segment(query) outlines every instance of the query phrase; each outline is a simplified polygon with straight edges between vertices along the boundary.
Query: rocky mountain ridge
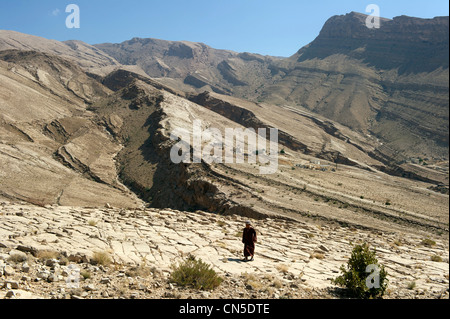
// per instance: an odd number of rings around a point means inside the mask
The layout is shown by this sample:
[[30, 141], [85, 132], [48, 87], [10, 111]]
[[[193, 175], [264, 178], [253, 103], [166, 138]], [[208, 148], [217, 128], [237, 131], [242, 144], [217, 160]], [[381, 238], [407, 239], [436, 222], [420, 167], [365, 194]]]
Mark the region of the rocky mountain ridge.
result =
[[448, 56], [449, 50], [448, 17], [437, 17], [433, 19], [421, 19], [403, 16], [388, 20], [382, 20], [380, 29], [368, 29], [365, 25], [366, 15], [351, 13], [346, 15], [332, 17], [327, 21], [319, 35], [313, 42], [301, 49], [293, 56], [281, 62], [278, 71], [282, 76], [281, 80], [266, 87], [261, 100], [271, 103], [293, 105], [322, 115], [360, 132], [376, 136], [385, 145], [378, 150], [386, 156], [392, 156], [396, 152], [397, 162], [405, 162], [415, 158], [434, 158], [433, 162], [447, 161], [448, 137]]
[[399, 76], [405, 73], [414, 73], [431, 72], [440, 68], [448, 70], [448, 37], [449, 17], [436, 17], [432, 19], [423, 19], [405, 16], [394, 17], [393, 19], [380, 19], [380, 28], [369, 29], [366, 25], [367, 15], [352, 12], [346, 15], [332, 17], [326, 22], [317, 38], [305, 48], [296, 53], [292, 58], [300, 62], [315, 58], [322, 59], [335, 54], [343, 54], [373, 66], [380, 70], [398, 69]]
[[[40, 78], [19, 77], [23, 53], [6, 51], [3, 56], [6, 61], [4, 75], [22, 88], [37, 84], [43, 95], [51, 99], [64, 97], [67, 101], [59, 102], [59, 113], [52, 112], [26, 120], [14, 119], [16, 113], [4, 118], [1, 156], [5, 166], [12, 168], [3, 172], [2, 194], [4, 198], [25, 200], [42, 205], [48, 204], [75, 205], [88, 202], [103, 205], [107, 202], [124, 207], [141, 207], [142, 199], [154, 207], [163, 208], [170, 207], [182, 210], [199, 209], [224, 213], [237, 213], [248, 216], [312, 216], [366, 227], [373, 224], [370, 218], [375, 218], [379, 227], [384, 227], [381, 219], [387, 218], [395, 223], [416, 225], [420, 228], [446, 232], [445, 216], [441, 216], [444, 197], [433, 194], [436, 201], [432, 202], [428, 182], [418, 184], [420, 196], [414, 195], [420, 205], [405, 200], [413, 190], [409, 189], [413, 183], [385, 175], [386, 165], [369, 155], [376, 150], [377, 142], [338, 125], [318, 119], [312, 115], [277, 106], [253, 103], [220, 95], [191, 95], [171, 89], [151, 79], [126, 71], [116, 71], [103, 78], [99, 76], [73, 75], [82, 72], [74, 66], [69, 77], [83, 79], [82, 88], [97, 87], [103, 94], [90, 101], [74, 95], [71, 83], [58, 80], [62, 71], [52, 73], [53, 68], [71, 66], [70, 62], [58, 59], [50, 60], [50, 54], [25, 53], [34, 57]], [[169, 158], [170, 150], [175, 142], [169, 140], [170, 131], [176, 127], [191, 130], [194, 119], [201, 120], [205, 129], [212, 125], [223, 132], [228, 127], [277, 127], [280, 133], [279, 158], [280, 172], [271, 176], [260, 176], [257, 165], [249, 164], [173, 164]], [[357, 196], [371, 198], [372, 202], [357, 200], [344, 189], [336, 188], [335, 178], [353, 178], [355, 171], [367, 185], [367, 194]], [[383, 183], [395, 182], [401, 185], [400, 201], [393, 207], [387, 207], [386, 202], [393, 201], [386, 186], [380, 187], [376, 180], [370, 186], [363, 174], [373, 175]], [[12, 94], [14, 87], [3, 86], [4, 93], [12, 97], [4, 104], [5, 115], [12, 110], [11, 106], [25, 107], [18, 99], [24, 95]], [[306, 162], [316, 162], [318, 158], [323, 160], [320, 170], [328, 173], [310, 173], [304, 169]], [[348, 208], [369, 212], [370, 219], [361, 218], [357, 223]], [[41, 112], [47, 112], [52, 109], [42, 108], [37, 97], [31, 105]], [[426, 216], [420, 216], [424, 202], [430, 204]], [[52, 83], [54, 77], [57, 84], [50, 88], [41, 82], [45, 79]], [[310, 204], [323, 199], [326, 207]], [[141, 199], [130, 193], [126, 187], [131, 188]], [[268, 190], [274, 187], [278, 189], [277, 195]], [[291, 198], [288, 203], [282, 198], [288, 194]], [[43, 169], [44, 165], [51, 165], [52, 170]], [[20, 162], [14, 160], [22, 157], [28, 159]], [[78, 110], [70, 110], [78, 103]], [[325, 181], [330, 184], [325, 187], [321, 184]], [[64, 184], [59, 180], [64, 175]]]
[[194, 90], [201, 94], [205, 90], [253, 101], [292, 107], [322, 115], [361, 133], [375, 136], [383, 143], [383, 147], [376, 148], [380, 158], [388, 159], [392, 163], [409, 163], [425, 158], [434, 165], [448, 160], [448, 58], [449, 50], [448, 17], [437, 17], [433, 19], [422, 19], [403, 16], [392, 19], [381, 19], [381, 29], [368, 29], [365, 23], [368, 15], [352, 12], [346, 15], [336, 16], [329, 19], [316, 39], [289, 58], [282, 59], [245, 53], [240, 54], [228, 51], [214, 50], [202, 44], [174, 42], [150, 39], [135, 39], [118, 44], [102, 44], [96, 46], [125, 64], [137, 64], [149, 75], [168, 85], [185, 91]]
[[[161, 83], [178, 90], [200, 93], [208, 91], [253, 101], [290, 107], [315, 113], [364, 134], [368, 134], [378, 138], [383, 145], [377, 148], [377, 158], [386, 160], [393, 164], [407, 164], [409, 173], [404, 176], [417, 176], [418, 170], [409, 164], [422, 160], [439, 170], [448, 168], [448, 17], [437, 17], [433, 19], [422, 19], [403, 16], [392, 19], [381, 19], [381, 29], [368, 29], [364, 23], [368, 15], [352, 12], [345, 15], [330, 17], [316, 39], [289, 58], [280, 58], [214, 49], [202, 43], [168, 41], [136, 38], [119, 44], [100, 44], [93, 46], [77, 41], [58, 42], [9, 31], [1, 31], [0, 50], [13, 48], [49, 52], [73, 59], [89, 73], [104, 76], [120, 68], [145, 76], [149, 76]], [[419, 173], [423, 178], [428, 173]]]

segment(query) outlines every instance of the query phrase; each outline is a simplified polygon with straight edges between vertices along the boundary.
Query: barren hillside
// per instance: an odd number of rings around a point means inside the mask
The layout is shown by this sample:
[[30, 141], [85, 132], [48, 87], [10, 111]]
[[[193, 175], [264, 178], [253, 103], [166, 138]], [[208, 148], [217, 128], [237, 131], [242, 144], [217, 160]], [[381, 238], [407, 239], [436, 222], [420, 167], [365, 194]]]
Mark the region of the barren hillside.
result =
[[[448, 196], [433, 191], [429, 180], [415, 181], [385, 174], [391, 169], [371, 155], [378, 142], [338, 125], [292, 109], [264, 104], [256, 104], [219, 95], [192, 95], [173, 90], [152, 80], [127, 71], [115, 72], [104, 78], [90, 78], [68, 61], [47, 54], [12, 51], [3, 53], [5, 91], [2, 145], [3, 162], [2, 197], [25, 200], [40, 204], [85, 205], [88, 201], [93, 204], [118, 203], [123, 207], [143, 204], [123, 186], [122, 182], [152, 207], [184, 209], [201, 209], [222, 214], [237, 214], [254, 217], [277, 216], [296, 219], [309, 218], [376, 229], [419, 229], [423, 231], [448, 232]], [[194, 120], [200, 120], [203, 131], [212, 126], [224, 134], [226, 128], [278, 128], [280, 142], [277, 152], [277, 170], [275, 174], [261, 174], [262, 162], [235, 164], [216, 163], [174, 164], [168, 156], [175, 142], [170, 140], [170, 135], [176, 128], [192, 131]], [[12, 94], [12, 83], [24, 88], [35, 87], [26, 105], [18, 99], [27, 98], [22, 94]], [[27, 106], [22, 113], [30, 112], [30, 118], [13, 116], [21, 113], [7, 113], [20, 106]], [[23, 55], [32, 66], [22, 67]], [[49, 107], [48, 101], [58, 99], [54, 108]], [[97, 92], [93, 100], [85, 92]], [[204, 139], [202, 146], [208, 145], [209, 141]], [[128, 199], [116, 198], [116, 193]], [[58, 78], [65, 74], [65, 82]], [[449, 178], [444, 174], [438, 178]], [[83, 185], [96, 185], [92, 188]]]
[[53, 203], [64, 204], [85, 205], [112, 202], [120, 206], [136, 206], [138, 199], [125, 188], [117, 178], [114, 156], [120, 151], [121, 146], [113, 142], [104, 128], [98, 125], [93, 114], [85, 109], [89, 104], [110, 94], [110, 90], [85, 74], [83, 70], [69, 61], [46, 53], [13, 50], [0, 52], [0, 137], [1, 184], [0, 197], [24, 200], [37, 204]]
[[100, 44], [95, 46], [124, 64], [138, 65], [149, 75], [168, 85], [185, 91], [192, 90], [200, 93], [206, 90], [258, 102], [287, 106], [321, 115], [361, 133], [373, 135], [384, 144], [376, 149], [379, 156], [395, 163], [416, 163], [421, 159], [444, 170], [448, 165], [448, 112], [449, 108], [448, 89], [448, 56], [449, 52], [448, 17], [437, 17], [433, 19], [422, 19], [404, 16], [382, 20], [381, 29], [368, 29], [365, 25], [366, 15], [352, 12], [346, 15], [336, 16], [329, 19], [316, 39], [289, 58], [283, 59], [246, 53], [238, 53], [213, 49], [201, 43], [179, 42], [137, 38], [118, 44]]
[[[327, 298], [342, 297], [329, 282], [355, 242], [370, 242], [391, 271], [392, 287], [389, 298], [448, 298], [449, 173], [448, 168], [448, 103], [448, 67], [441, 53], [448, 49], [448, 18], [420, 19], [403, 17], [383, 21], [384, 27], [368, 36], [361, 24], [365, 16], [353, 13], [330, 19], [317, 39], [288, 60], [213, 49], [203, 44], [137, 38], [123, 43], [92, 46], [74, 40], [63, 43], [0, 30], [0, 276], [5, 276], [0, 295], [65, 298], [114, 297], [146, 298], [196, 296], [195, 292], [168, 285], [167, 276], [170, 263], [191, 253], [208, 261], [228, 279], [216, 293], [206, 293], [202, 298], [225, 296], [232, 298]], [[236, 235], [245, 219], [251, 219], [261, 233], [257, 261], [247, 265], [238, 260], [241, 244]], [[60, 262], [69, 260], [95, 274], [82, 290], [64, 292], [59, 285], [64, 279]], [[115, 265], [104, 269], [90, 265], [94, 250], [108, 251]], [[257, 131], [258, 141], [249, 134], [241, 146], [226, 137], [228, 131], [241, 132]], [[123, 274], [139, 271], [151, 264], [153, 275], [126, 281]], [[260, 142], [277, 129], [277, 143]], [[39, 252], [50, 250], [59, 258], [40, 258]], [[379, 58], [386, 47], [391, 49], [390, 62]], [[365, 54], [373, 39], [382, 49]], [[182, 152], [191, 161], [174, 161]], [[39, 280], [23, 277], [24, 268]], [[420, 40], [408, 34], [414, 31], [421, 34]], [[234, 161], [224, 161], [231, 151]], [[245, 271], [259, 275], [251, 279]], [[201, 130], [201, 138], [192, 135]], [[420, 60], [424, 53], [430, 60]], [[238, 153], [244, 162], [236, 161]]]

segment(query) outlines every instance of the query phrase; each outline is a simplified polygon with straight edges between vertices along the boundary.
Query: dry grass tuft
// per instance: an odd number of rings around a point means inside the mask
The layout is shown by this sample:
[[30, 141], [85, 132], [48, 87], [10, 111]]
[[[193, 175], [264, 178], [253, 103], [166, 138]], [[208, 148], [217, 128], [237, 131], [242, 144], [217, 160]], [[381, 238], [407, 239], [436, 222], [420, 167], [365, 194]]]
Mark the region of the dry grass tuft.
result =
[[109, 253], [104, 251], [95, 251], [93, 255], [91, 261], [91, 263], [99, 265], [106, 266], [110, 265], [113, 262]]
[[60, 257], [60, 253], [56, 251], [48, 250], [42, 250], [37, 252], [36, 257], [41, 261], [43, 261], [51, 259], [57, 259]]
[[289, 267], [289, 266], [284, 264], [280, 264], [276, 266], [276, 268], [279, 272], [286, 273], [284, 274], [288, 273]]

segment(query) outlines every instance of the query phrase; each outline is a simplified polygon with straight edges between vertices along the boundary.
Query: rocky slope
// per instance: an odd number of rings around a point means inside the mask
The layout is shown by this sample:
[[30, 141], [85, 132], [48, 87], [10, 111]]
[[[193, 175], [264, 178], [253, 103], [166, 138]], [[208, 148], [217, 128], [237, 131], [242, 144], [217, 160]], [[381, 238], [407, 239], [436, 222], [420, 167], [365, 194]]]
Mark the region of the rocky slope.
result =
[[386, 144], [378, 151], [389, 156], [396, 152], [398, 162], [420, 157], [427, 157], [434, 162], [438, 162], [442, 159], [448, 160], [448, 51], [448, 17], [439, 17], [432, 19], [420, 19], [404, 16], [382, 21], [380, 29], [368, 29], [365, 25], [366, 15], [352, 13], [342, 16], [336, 16], [329, 19], [316, 39], [293, 56], [280, 63], [279, 73], [284, 74], [282, 80], [266, 88], [263, 100], [275, 103], [290, 104], [307, 109], [359, 131], [374, 134]]
[[137, 38], [118, 44], [100, 44], [95, 46], [124, 64], [137, 64], [148, 74], [161, 82], [185, 91], [193, 89], [200, 93], [206, 90], [250, 100], [288, 106], [316, 113], [365, 134], [374, 135], [384, 143], [383, 147], [377, 148], [378, 156], [392, 163], [404, 163], [426, 158], [428, 163], [439, 165], [448, 162], [448, 56], [449, 52], [448, 17], [437, 17], [433, 19], [422, 19], [404, 16], [382, 20], [381, 29], [368, 29], [365, 24], [367, 15], [352, 12], [346, 15], [333, 17], [329, 19], [316, 39], [289, 58], [283, 59], [213, 49], [203, 44]]
[[[0, 211], [0, 298], [93, 299], [121, 298], [150, 299], [172, 298], [217, 299], [276, 299], [280, 298], [303, 299], [346, 298], [345, 292], [332, 284], [330, 279], [339, 276], [339, 267], [347, 262], [353, 245], [366, 242], [375, 250], [378, 262], [387, 268], [389, 284], [385, 299], [410, 298], [448, 298], [448, 241], [439, 237], [426, 238], [419, 235], [366, 231], [334, 225], [264, 219], [252, 220], [259, 237], [254, 262], [243, 262], [241, 238], [244, 218], [238, 215], [224, 216], [198, 211], [189, 213], [184, 211], [149, 209], [128, 210], [111, 208], [96, 209], [69, 207], [40, 207], [2, 202]], [[209, 264], [225, 281], [214, 291], [205, 291], [182, 287], [170, 282], [169, 277], [175, 266], [183, 261], [189, 254]]]
[[111, 91], [90, 77], [80, 68], [70, 61], [45, 53], [12, 50], [0, 52], [0, 160], [2, 168], [0, 172], [1, 184], [0, 197], [20, 199], [43, 205], [51, 203], [68, 204], [95, 204], [103, 197], [104, 202], [113, 202], [127, 207], [141, 205], [139, 200], [125, 188], [117, 178], [114, 156], [120, 151], [121, 146], [113, 142], [104, 128], [96, 123], [95, 116], [86, 109], [89, 104], [106, 97]]
[[95, 47], [81, 41], [71, 41], [63, 42], [52, 40], [8, 30], [0, 30], [0, 50], [10, 50], [35, 51], [48, 53], [57, 55], [74, 61], [80, 66], [87, 69], [96, 69], [107, 66], [114, 65], [120, 65], [117, 61]]
[[118, 44], [101, 44], [92, 46], [79, 41], [58, 42], [11, 31], [0, 31], [0, 50], [14, 49], [39, 51], [56, 54], [72, 60], [90, 74], [103, 77], [120, 68], [129, 70], [142, 76], [149, 75], [161, 83], [179, 90], [200, 93], [207, 91], [233, 96], [256, 102], [265, 102], [317, 114], [364, 134], [376, 137], [380, 142], [370, 156], [390, 167], [386, 172], [397, 175], [448, 184], [448, 180], [438, 177], [440, 172], [448, 172], [448, 17], [437, 17], [433, 19], [422, 19], [403, 16], [392, 19], [382, 19], [381, 29], [368, 29], [365, 25], [366, 15], [352, 12], [346, 15], [336, 16], [329, 19], [316, 39], [289, 58], [283, 59], [253, 54], [214, 49], [202, 43], [182, 42], [137, 38]]
[[147, 39], [136, 38], [119, 44], [103, 43], [94, 46], [111, 56], [124, 65], [137, 65], [151, 77], [156, 79], [160, 82], [185, 91], [189, 90], [202, 91], [207, 90], [222, 94], [255, 97], [255, 91], [272, 78], [269, 67], [273, 62], [279, 60], [278, 58], [249, 53], [238, 53], [231, 51], [214, 49], [202, 43], [196, 43], [184, 41], [168, 41], [156, 39]]
[[[384, 163], [368, 155], [379, 145], [377, 141], [363, 136], [335, 123], [319, 119], [311, 114], [284, 107], [265, 104], [257, 104], [219, 95], [193, 95], [173, 90], [150, 79], [125, 71], [116, 71], [105, 77], [88, 77], [68, 60], [52, 59], [50, 54], [14, 52], [4, 52], [6, 94], [11, 97], [4, 102], [5, 115], [2, 139], [3, 178], [1, 191], [4, 198], [27, 200], [38, 204], [85, 205], [103, 205], [107, 202], [124, 207], [141, 207], [143, 200], [153, 207], [169, 207], [183, 210], [200, 209], [227, 214], [237, 213], [247, 216], [277, 216], [320, 219], [381, 229], [396, 227], [448, 232], [448, 216], [444, 213], [448, 204], [445, 196], [427, 189], [433, 185], [391, 177], [382, 172], [388, 170]], [[280, 141], [276, 175], [261, 175], [261, 163], [173, 164], [169, 157], [174, 141], [170, 141], [170, 133], [176, 128], [192, 132], [193, 120], [201, 120], [203, 130], [213, 126], [224, 136], [225, 128], [278, 128]], [[57, 112], [38, 96], [29, 104], [19, 103], [24, 94], [12, 94], [11, 79], [16, 79], [18, 87], [39, 87], [42, 95], [53, 99], [55, 95], [65, 100], [55, 104], [61, 109]], [[29, 77], [24, 79], [16, 73], [22, 72], [22, 56], [27, 56]], [[24, 112], [30, 112], [34, 118], [14, 118], [18, 113], [10, 111], [25, 106]], [[97, 90], [96, 99], [89, 99], [84, 93], [90, 90]], [[128, 191], [122, 183], [139, 195], [141, 201]], [[360, 218], [354, 218], [354, 211], [362, 213]], [[208, 140], [204, 140], [202, 146], [208, 145]], [[58, 66], [58, 72], [51, 71]]]
[[[165, 208], [170, 207], [181, 210], [200, 209], [226, 214], [236, 213], [247, 216], [278, 216], [322, 218], [368, 227], [392, 228], [393, 224], [385, 224], [384, 218], [402, 228], [406, 226], [446, 232], [448, 219], [445, 215], [446, 197], [429, 192], [427, 183], [416, 183], [400, 178], [390, 177], [379, 170], [386, 170], [384, 164], [367, 155], [375, 148], [377, 142], [354, 133], [344, 127], [284, 108], [271, 105], [259, 105], [218, 95], [187, 95], [188, 99], [183, 97], [183, 93], [156, 88], [153, 81], [128, 73], [120, 72], [120, 79], [128, 78], [124, 88], [117, 91], [108, 98], [92, 105], [92, 110], [101, 117], [108, 130], [117, 141], [124, 144], [123, 150], [118, 154], [119, 174], [123, 181], [153, 207]], [[226, 128], [254, 128], [275, 127], [279, 128], [278, 169], [276, 174], [263, 175], [260, 171], [261, 163], [229, 163], [173, 164], [169, 156], [174, 142], [169, 139], [170, 133], [176, 128], [192, 132], [194, 120], [201, 120], [203, 130], [212, 127], [220, 131], [223, 137]], [[355, 219], [353, 210], [366, 212], [364, 218]], [[312, 170], [304, 168], [316, 161], [323, 162]], [[392, 191], [400, 195], [395, 203], [391, 203]], [[352, 187], [360, 184], [366, 185], [364, 190]], [[110, 83], [116, 83], [112, 74], [107, 78]], [[345, 186], [339, 187], [339, 180], [346, 180]], [[325, 206], [310, 204], [319, 202], [323, 200]], [[204, 139], [202, 146], [207, 146], [209, 141]], [[270, 192], [275, 188], [277, 193]]]

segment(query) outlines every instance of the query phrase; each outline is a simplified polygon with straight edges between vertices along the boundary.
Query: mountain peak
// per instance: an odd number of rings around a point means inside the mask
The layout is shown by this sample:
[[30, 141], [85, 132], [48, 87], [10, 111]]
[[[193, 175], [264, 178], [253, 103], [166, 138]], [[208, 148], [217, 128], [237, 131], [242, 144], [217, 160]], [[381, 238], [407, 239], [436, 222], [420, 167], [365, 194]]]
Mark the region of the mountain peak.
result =
[[308, 47], [300, 50], [297, 54], [298, 62], [313, 58], [324, 58], [336, 54], [342, 54], [360, 60], [379, 69], [392, 69], [399, 68], [399, 73], [408, 72], [430, 72], [440, 67], [448, 68], [449, 32], [448, 17], [438, 17], [431, 19], [426, 19], [404, 16], [396, 17], [392, 20], [381, 18], [381, 28], [367, 28], [366, 23], [368, 15], [352, 12], [345, 15], [333, 16], [326, 22], [319, 35]]
[[361, 19], [366, 19], [368, 15], [366, 14], [361, 13], [353, 11], [352, 11], [344, 16], [349, 17]]

